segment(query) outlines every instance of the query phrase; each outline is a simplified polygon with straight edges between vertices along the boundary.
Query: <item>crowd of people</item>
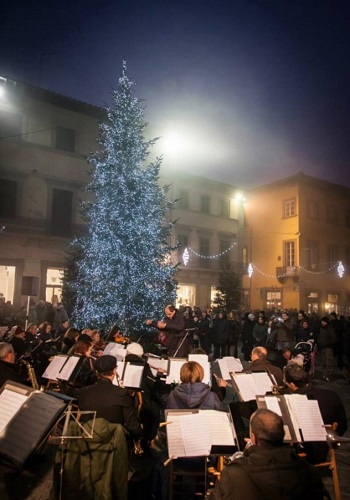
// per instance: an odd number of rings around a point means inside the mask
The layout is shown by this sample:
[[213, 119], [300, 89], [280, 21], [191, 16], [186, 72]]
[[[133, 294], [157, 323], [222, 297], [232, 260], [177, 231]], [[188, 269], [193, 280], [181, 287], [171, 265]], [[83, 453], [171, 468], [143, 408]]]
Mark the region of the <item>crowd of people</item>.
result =
[[[165, 385], [163, 369], [153, 372], [140, 343], [128, 341], [116, 326], [104, 337], [99, 331], [88, 328], [81, 331], [71, 325], [65, 307], [59, 303], [51, 312], [51, 316], [43, 314], [43, 300], [31, 306], [37, 313], [37, 322], [21, 323], [17, 314], [6, 316], [6, 321], [12, 318], [0, 341], [0, 387], [8, 380], [30, 385], [34, 383], [20, 361], [28, 360], [33, 366], [38, 387], [44, 383], [43, 374], [53, 356], [60, 354], [80, 357], [79, 369], [71, 382], [58, 388], [73, 398], [82, 414], [81, 421], [88, 424], [90, 411], [96, 412], [96, 418], [108, 423], [108, 429], [100, 425], [99, 432], [114, 435], [116, 425], [122, 426], [126, 433], [123, 448], [145, 460], [150, 456], [152, 464], [148, 489], [143, 498], [167, 499], [168, 476], [163, 465], [168, 459], [166, 452], [166, 433], [160, 430], [160, 422], [164, 421], [164, 409], [210, 409], [231, 412], [241, 454], [233, 457], [230, 463], [222, 472], [222, 479], [211, 494], [213, 499], [226, 498], [291, 498], [289, 489], [294, 488], [297, 493], [293, 498], [322, 497], [322, 484], [309, 465], [325, 460], [328, 450], [326, 443], [308, 443], [303, 449], [308, 461], [299, 459], [297, 450], [292, 451], [283, 445], [283, 424], [280, 417], [268, 410], [258, 410], [255, 401], [241, 402], [235, 396], [226, 409], [223, 405], [226, 395], [227, 381], [217, 376], [212, 376], [211, 386], [203, 382], [204, 374], [202, 366], [195, 361], [186, 361], [181, 368], [179, 385]], [[338, 424], [338, 432], [341, 436], [347, 429], [347, 419], [344, 407], [337, 393], [313, 386], [315, 353], [320, 356], [323, 377], [328, 380], [335, 374], [335, 364], [339, 368], [338, 373], [349, 382], [349, 355], [350, 321], [333, 313], [320, 318], [314, 314], [309, 316], [303, 311], [257, 311], [239, 315], [234, 311], [182, 308], [170, 304], [165, 307], [163, 320], [145, 319], [145, 325], [154, 335], [155, 349], [162, 342], [161, 352], [169, 357], [187, 358], [190, 353], [206, 354], [211, 363], [225, 356], [241, 358], [245, 371], [266, 371], [271, 374], [281, 392], [303, 394], [318, 401], [324, 425]], [[143, 374], [139, 390], [132, 390], [121, 385], [117, 357], [103, 353], [108, 341], [127, 345], [125, 361], [143, 365]], [[128, 467], [124, 467], [119, 475], [119, 482], [111, 498], [127, 498]], [[111, 476], [106, 473], [104, 479], [93, 487], [107, 489], [111, 483]], [[266, 474], [262, 482], [251, 478], [260, 472]], [[192, 498], [192, 485], [183, 498]], [[291, 478], [287, 486], [283, 479], [284, 474]]]

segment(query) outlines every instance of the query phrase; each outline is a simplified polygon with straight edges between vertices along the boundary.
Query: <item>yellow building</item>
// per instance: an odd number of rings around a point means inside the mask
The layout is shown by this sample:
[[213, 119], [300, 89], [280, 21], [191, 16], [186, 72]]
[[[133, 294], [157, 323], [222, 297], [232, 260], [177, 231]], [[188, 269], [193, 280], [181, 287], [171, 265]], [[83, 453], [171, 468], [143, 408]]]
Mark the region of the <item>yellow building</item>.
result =
[[[252, 277], [246, 274], [243, 279], [244, 294], [251, 309], [286, 308], [303, 309], [308, 312], [324, 313], [334, 311], [341, 314], [349, 314], [350, 310], [350, 189], [299, 173], [294, 176], [251, 190], [245, 203], [245, 264], [251, 263]], [[341, 278], [341, 274], [340, 260], [346, 270]]]

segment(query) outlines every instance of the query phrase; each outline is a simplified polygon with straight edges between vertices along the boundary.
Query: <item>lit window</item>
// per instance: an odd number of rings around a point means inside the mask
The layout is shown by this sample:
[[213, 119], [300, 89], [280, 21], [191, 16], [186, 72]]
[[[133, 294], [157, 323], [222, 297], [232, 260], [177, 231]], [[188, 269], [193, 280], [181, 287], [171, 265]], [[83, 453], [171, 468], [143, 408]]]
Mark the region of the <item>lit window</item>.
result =
[[284, 217], [291, 217], [296, 215], [296, 206], [295, 199], [289, 199], [291, 200], [286, 200], [284, 203]]
[[53, 304], [57, 303], [61, 301], [62, 293], [62, 285], [63, 269], [55, 268], [48, 268], [46, 275], [46, 301], [50, 302]]
[[294, 241], [284, 242], [284, 248], [285, 266], [287, 267], [291, 267], [295, 266], [295, 243]]

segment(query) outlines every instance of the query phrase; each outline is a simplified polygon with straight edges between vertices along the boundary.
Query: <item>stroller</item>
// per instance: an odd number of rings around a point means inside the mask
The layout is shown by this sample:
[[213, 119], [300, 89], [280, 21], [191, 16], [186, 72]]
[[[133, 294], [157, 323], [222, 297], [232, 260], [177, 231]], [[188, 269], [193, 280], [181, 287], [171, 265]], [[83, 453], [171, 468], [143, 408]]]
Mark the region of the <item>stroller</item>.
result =
[[310, 374], [314, 374], [315, 345], [313, 339], [306, 341], [302, 341], [296, 344], [292, 354], [292, 358], [293, 362], [297, 362], [303, 367], [306, 372]]

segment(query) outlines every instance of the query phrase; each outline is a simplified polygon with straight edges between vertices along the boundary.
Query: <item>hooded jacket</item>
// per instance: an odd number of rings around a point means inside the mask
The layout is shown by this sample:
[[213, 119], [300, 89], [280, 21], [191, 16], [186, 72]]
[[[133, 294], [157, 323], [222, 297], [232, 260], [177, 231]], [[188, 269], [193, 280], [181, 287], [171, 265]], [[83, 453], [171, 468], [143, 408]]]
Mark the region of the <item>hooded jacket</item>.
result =
[[242, 457], [233, 461], [223, 469], [220, 481], [217, 481], [215, 488], [210, 496], [210, 500], [294, 500], [310, 499], [314, 500], [323, 499], [323, 487], [322, 480], [317, 471], [311, 467], [308, 463], [299, 457], [290, 446], [281, 446], [261, 445], [248, 448]]
[[[78, 439], [68, 439], [63, 458], [61, 450], [57, 452], [56, 463], [61, 463], [62, 457], [64, 468], [62, 490], [62, 497], [66, 500], [74, 500], [80, 497], [86, 500], [127, 500], [128, 462], [128, 451], [124, 428], [119, 424], [112, 424], [101, 418], [96, 418], [94, 427], [92, 439], [85, 439], [78, 425], [74, 422], [70, 422], [67, 435]], [[82, 425], [88, 432], [92, 434], [91, 421]], [[54, 478], [54, 488], [58, 488], [59, 478]]]
[[189, 383], [182, 383], [175, 387], [175, 389], [170, 393], [167, 404], [167, 408], [172, 409], [196, 409], [194, 408], [207, 409], [222, 410], [221, 404], [216, 394], [212, 392], [210, 387], [202, 382], [198, 382], [193, 384]]

